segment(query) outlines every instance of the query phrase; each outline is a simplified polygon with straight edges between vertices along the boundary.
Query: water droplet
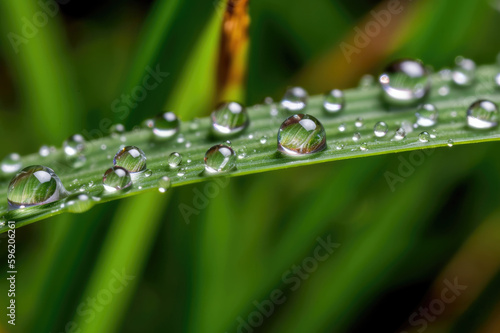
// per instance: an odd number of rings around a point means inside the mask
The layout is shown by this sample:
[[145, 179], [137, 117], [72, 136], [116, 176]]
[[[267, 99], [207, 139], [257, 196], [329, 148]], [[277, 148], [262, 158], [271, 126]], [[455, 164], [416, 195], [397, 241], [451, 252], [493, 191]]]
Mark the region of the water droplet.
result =
[[56, 201], [67, 196], [68, 194], [59, 178], [51, 168], [39, 165], [32, 165], [34, 166], [29, 166], [20, 171], [11, 181], [8, 187], [7, 199], [8, 197], [9, 210], [44, 204]]
[[358, 132], [357, 132], [353, 134], [352, 139], [355, 142], [359, 141], [361, 138], [361, 134]]
[[286, 110], [296, 112], [302, 110], [306, 107], [307, 103], [308, 95], [305, 89], [298, 87], [292, 87], [287, 90], [281, 102], [281, 106]]
[[122, 124], [118, 123], [113, 125], [110, 127], [110, 132], [113, 134], [121, 134], [125, 132], [125, 126]]
[[109, 192], [113, 192], [127, 188], [131, 186], [132, 182], [130, 174], [127, 170], [119, 166], [115, 166], [110, 168], [104, 173], [103, 178], [103, 184], [105, 189]]
[[50, 155], [50, 148], [48, 146], [44, 145], [40, 147], [39, 151], [39, 155], [42, 157], [46, 157]]
[[495, 83], [497, 88], [500, 88], [500, 73], [498, 73], [495, 77]]
[[366, 74], [361, 77], [361, 78], [358, 85], [360, 88], [364, 88], [365, 89], [371, 87], [375, 84], [375, 80], [374, 76], [369, 74]]
[[413, 129], [414, 127], [412, 123], [408, 121], [402, 121], [401, 126], [401, 127], [405, 132], [407, 134], [413, 132]]
[[368, 149], [368, 145], [365, 141], [365, 143], [362, 143], [360, 146], [360, 150], [365, 151], [369, 150]]
[[115, 156], [113, 161], [113, 165], [121, 167], [132, 173], [140, 172], [146, 169], [146, 161], [147, 159], [145, 154], [140, 148], [133, 146], [126, 146], [118, 151]]
[[88, 194], [84, 193], [75, 193], [68, 196], [65, 202], [65, 206], [67, 210], [68, 211], [74, 213], [80, 213], [85, 212], [91, 209], [95, 202]]
[[454, 141], [451, 139], [449, 139], [447, 145], [449, 146], [447, 147], [452, 147], [454, 145]]
[[107, 149], [107, 145], [106, 144], [102, 144], [100, 148], [102, 149], [100, 150], [104, 150], [103, 151]]
[[170, 189], [171, 187], [171, 181], [169, 177], [165, 176], [163, 176], [158, 182], [158, 189], [160, 193], [164, 193]]
[[401, 127], [396, 130], [394, 138], [395, 141], [399, 141], [403, 140], [406, 136], [406, 132], [404, 128]]
[[235, 168], [236, 164], [236, 157], [235, 153], [231, 147], [224, 145], [216, 145], [208, 149], [204, 157], [205, 169], [208, 173], [215, 173], [226, 172], [231, 170]]
[[379, 81], [384, 92], [383, 96], [388, 103], [394, 105], [406, 106], [414, 104], [424, 98], [430, 89], [430, 82], [428, 72], [422, 63], [418, 60], [404, 59], [392, 63], [385, 69], [384, 73], [380, 76]]
[[388, 126], [385, 122], [381, 121], [379, 122], [377, 122], [374, 127], [374, 133], [376, 137], [385, 137], [388, 132]]
[[450, 91], [450, 87], [447, 85], [442, 85], [438, 90], [438, 94], [441, 96], [446, 96], [448, 95]]
[[214, 134], [220, 137], [224, 136], [233, 135], [241, 132], [247, 127], [249, 123], [249, 119], [248, 114], [244, 106], [236, 102], [227, 102], [219, 105], [216, 110], [212, 112], [211, 117], [213, 130]]
[[343, 110], [345, 102], [344, 94], [341, 90], [337, 89], [334, 89], [324, 95], [323, 108], [327, 113], [337, 113]]
[[361, 128], [363, 126], [363, 122], [364, 122], [363, 118], [359, 117], [355, 120], [355, 127], [357, 128]]
[[147, 119], [146, 119], [142, 122], [142, 126], [144, 127], [153, 129], [154, 125], [154, 120], [149, 118]]
[[424, 143], [429, 142], [430, 138], [430, 134], [427, 132], [425, 131], [420, 133], [418, 139], [419, 137], [419, 141]]
[[144, 175], [145, 177], [149, 177], [153, 174], [152, 170], [148, 169], [144, 171]]
[[181, 177], [185, 175], [186, 171], [186, 169], [184, 168], [180, 168], [177, 174], [177, 176]]
[[475, 74], [476, 66], [475, 62], [470, 59], [465, 58], [459, 56], [455, 59], [456, 66], [453, 71], [452, 78], [456, 85], [463, 86], [467, 86], [471, 85], [475, 78]]
[[258, 141], [262, 144], [266, 144], [267, 142], [267, 136], [264, 136]]
[[73, 135], [63, 142], [63, 149], [66, 155], [69, 156], [74, 156], [82, 152], [85, 147], [85, 140], [82, 135], [78, 134], [74, 134], [76, 135]]
[[340, 150], [344, 149], [345, 145], [339, 142], [337, 143], [336, 144], [336, 150]]
[[1, 169], [4, 173], [8, 174], [16, 172], [20, 170], [22, 166], [22, 163], [20, 155], [16, 153], [11, 153], [4, 158], [1, 163]]
[[490, 101], [486, 100], [478, 100], [469, 107], [467, 111], [467, 123], [469, 127], [476, 129], [489, 129], [494, 127], [498, 125], [498, 119], [499, 113], [498, 108], [496, 104]]
[[340, 132], [344, 132], [346, 129], [346, 125], [343, 123], [338, 126], [338, 129]]
[[169, 138], [175, 135], [179, 131], [180, 123], [176, 115], [172, 112], [166, 112], [159, 115], [154, 118], [153, 123], [153, 133], [159, 138]]
[[419, 126], [426, 127], [430, 127], [435, 125], [438, 119], [438, 110], [434, 105], [430, 104], [425, 104], [420, 106], [418, 110], [415, 114], [416, 118], [416, 122]]
[[179, 166], [182, 161], [182, 155], [177, 152], [174, 152], [170, 154], [167, 161], [169, 165], [171, 168], [175, 168]]
[[286, 119], [279, 128], [278, 135], [278, 150], [288, 155], [300, 155], [318, 152], [326, 148], [326, 134], [323, 125], [315, 117], [305, 114], [296, 114]]

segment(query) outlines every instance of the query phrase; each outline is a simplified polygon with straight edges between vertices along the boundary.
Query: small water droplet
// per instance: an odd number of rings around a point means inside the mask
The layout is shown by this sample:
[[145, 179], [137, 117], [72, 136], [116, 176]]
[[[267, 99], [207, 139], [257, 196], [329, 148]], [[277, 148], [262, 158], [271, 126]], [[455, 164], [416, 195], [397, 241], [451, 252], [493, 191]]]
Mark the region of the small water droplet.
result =
[[430, 134], [428, 132], [424, 131], [420, 133], [418, 139], [419, 137], [419, 141], [423, 143], [429, 142], [430, 138]]
[[470, 59], [464, 58], [460, 56], [455, 59], [456, 66], [453, 71], [452, 78], [456, 85], [461, 86], [467, 86], [471, 85], [475, 78], [475, 74], [476, 66], [475, 62]]
[[306, 107], [307, 103], [308, 95], [305, 89], [298, 87], [292, 87], [287, 90], [281, 102], [281, 106], [286, 110], [296, 112], [302, 110]]
[[278, 135], [278, 150], [287, 155], [303, 155], [318, 152], [326, 148], [326, 133], [321, 122], [314, 117], [306, 114], [296, 114], [286, 119], [279, 128]]
[[46, 157], [50, 155], [50, 148], [48, 146], [44, 145], [40, 147], [39, 151], [39, 155], [42, 157]]
[[438, 109], [432, 104], [425, 104], [420, 106], [418, 110], [415, 114], [416, 118], [416, 122], [419, 126], [426, 127], [430, 127], [435, 125], [438, 119]]
[[379, 122], [377, 122], [374, 127], [374, 133], [376, 137], [385, 137], [388, 132], [388, 126], [385, 122], [381, 121]]
[[495, 77], [495, 83], [497, 88], [500, 88], [500, 73], [498, 73]]
[[231, 170], [235, 168], [236, 164], [236, 157], [235, 153], [231, 147], [224, 145], [216, 145], [208, 149], [204, 157], [205, 169], [208, 173], [217, 173], [226, 172]]
[[337, 143], [336, 144], [336, 150], [340, 150], [344, 149], [345, 145], [339, 142]]
[[164, 193], [168, 191], [171, 187], [171, 181], [169, 177], [165, 176], [164, 176], [158, 180], [158, 190], [160, 193]]
[[69, 195], [66, 199], [65, 204], [64, 204], [67, 211], [74, 213], [80, 213], [85, 212], [91, 209], [95, 202], [87, 193], [76, 193]]
[[346, 125], [343, 123], [338, 126], [338, 129], [340, 132], [344, 132], [346, 129]]
[[345, 103], [344, 93], [340, 90], [338, 89], [334, 89], [324, 95], [323, 108], [327, 113], [337, 113], [343, 110]]
[[181, 177], [185, 175], [186, 171], [186, 168], [180, 168], [177, 174], [177, 176]]
[[249, 134], [251, 135], [248, 135], [248, 139], [253, 139], [254, 138], [253, 134]]
[[4, 173], [8, 174], [16, 172], [20, 170], [22, 166], [22, 163], [20, 155], [16, 153], [11, 153], [4, 158], [1, 163], [1, 169]]
[[394, 138], [395, 141], [399, 141], [403, 140], [406, 136], [406, 132], [404, 128], [401, 127], [396, 130]]
[[365, 151], [369, 150], [368, 149], [368, 145], [365, 141], [365, 143], [362, 143], [360, 146], [360, 150]]
[[359, 141], [361, 138], [361, 134], [358, 132], [357, 132], [353, 134], [352, 139], [355, 142]]
[[166, 112], [156, 116], [153, 121], [153, 132], [156, 137], [165, 139], [174, 136], [179, 130], [180, 122], [176, 115], [172, 112]]
[[361, 77], [361, 78], [358, 85], [360, 88], [364, 89], [372, 87], [375, 83], [375, 79], [373, 75], [367, 74], [366, 74]]
[[121, 134], [125, 132], [125, 127], [124, 125], [120, 123], [116, 123], [110, 127], [110, 132], [113, 134]]
[[68, 139], [63, 142], [63, 149], [66, 155], [69, 156], [74, 156], [82, 152], [85, 147], [85, 140], [82, 135], [78, 134], [77, 134], [70, 136]]
[[119, 166], [115, 166], [110, 168], [104, 173], [103, 178], [103, 184], [105, 189], [109, 192], [114, 192], [120, 190], [126, 189], [132, 185], [132, 180], [130, 174], [127, 170]]
[[226, 102], [228, 103], [223, 103], [218, 106], [215, 111], [212, 112], [211, 116], [213, 132], [215, 135], [220, 137], [238, 134], [248, 127], [249, 121], [248, 114], [244, 106], [236, 102]]
[[447, 96], [450, 92], [450, 87], [447, 85], [442, 85], [438, 90], [438, 94], [441, 96]]
[[149, 177], [153, 174], [152, 170], [148, 169], [144, 171], [144, 175], [145, 177]]
[[449, 146], [447, 147], [452, 147], [454, 145], [454, 141], [451, 139], [449, 139], [447, 145]]
[[67, 196], [68, 194], [59, 178], [51, 168], [39, 165], [33, 165], [25, 168], [18, 173], [10, 182], [8, 188], [7, 197], [9, 206], [9, 210], [44, 204], [56, 201]]
[[182, 155], [177, 152], [174, 152], [170, 154], [167, 161], [169, 165], [171, 168], [175, 168], [179, 166], [182, 161]]
[[363, 118], [359, 117], [355, 120], [355, 127], [357, 128], [361, 128], [363, 126], [364, 122]]
[[469, 107], [467, 111], [467, 123], [470, 128], [479, 129], [489, 129], [497, 126], [499, 113], [497, 105], [495, 103], [488, 100], [478, 100]]
[[107, 149], [107, 146], [104, 144], [102, 144], [100, 148], [102, 149], [100, 150], [104, 150], [103, 151]]
[[258, 141], [262, 144], [266, 144], [267, 142], [267, 136], [262, 136], [260, 140]]
[[385, 69], [384, 73], [380, 76], [379, 81], [384, 92], [383, 96], [386, 102], [393, 105], [408, 106], [416, 103], [424, 98], [430, 90], [430, 81], [427, 69], [424, 66], [419, 60], [403, 59], [392, 63]]
[[118, 151], [115, 156], [113, 161], [113, 165], [121, 167], [132, 173], [140, 172], [146, 169], [146, 161], [147, 159], [145, 154], [140, 148], [133, 146], [126, 146]]
[[452, 119], [453, 118], [457, 117], [457, 111], [451, 111], [450, 116], [451, 114]]

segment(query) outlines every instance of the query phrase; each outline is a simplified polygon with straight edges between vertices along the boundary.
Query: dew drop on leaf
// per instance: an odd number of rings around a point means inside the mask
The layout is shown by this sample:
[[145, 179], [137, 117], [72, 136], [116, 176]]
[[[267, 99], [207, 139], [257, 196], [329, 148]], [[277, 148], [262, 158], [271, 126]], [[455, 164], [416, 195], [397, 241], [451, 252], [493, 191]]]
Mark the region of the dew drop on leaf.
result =
[[216, 110], [212, 112], [211, 117], [213, 132], [216, 136], [222, 137], [237, 134], [241, 132], [248, 127], [249, 121], [249, 117], [245, 107], [237, 102], [227, 102], [219, 105]]
[[426, 96], [430, 89], [430, 81], [427, 69], [424, 66], [419, 60], [403, 59], [394, 62], [387, 66], [384, 72], [379, 78], [379, 82], [383, 90], [383, 95], [386, 102], [392, 105], [401, 106], [406, 106], [414, 104], [420, 101]]
[[286, 119], [279, 128], [278, 135], [278, 151], [291, 156], [309, 154], [321, 151], [326, 148], [326, 133], [323, 126], [320, 121], [311, 115], [303, 114], [296, 114]]
[[226, 145], [216, 145], [208, 149], [204, 157], [205, 169], [208, 173], [220, 173], [230, 171], [235, 168], [236, 164], [236, 155], [232, 148]]
[[113, 192], [125, 189], [131, 186], [132, 182], [130, 174], [127, 170], [119, 166], [115, 166], [110, 168], [104, 173], [103, 178], [103, 183], [105, 190], [109, 192]]
[[308, 95], [305, 89], [298, 87], [292, 87], [287, 90], [282, 100], [281, 101], [281, 105], [285, 110], [295, 112], [303, 110], [307, 104]]
[[470, 128], [477, 129], [490, 129], [498, 125], [498, 119], [499, 113], [498, 106], [494, 102], [487, 100], [478, 100], [469, 107], [467, 111], [467, 124]]
[[325, 94], [323, 102], [323, 109], [328, 113], [329, 113], [333, 114], [338, 113], [344, 109], [345, 101], [344, 94], [341, 90], [337, 89], [334, 89], [329, 92]]
[[418, 137], [420, 142], [425, 143], [429, 142], [430, 138], [430, 134], [428, 132], [424, 131], [420, 133]]
[[68, 139], [63, 142], [63, 149], [66, 156], [74, 156], [81, 153], [84, 150], [85, 146], [85, 140], [82, 135], [78, 134], [77, 134], [70, 136]]
[[171, 181], [169, 177], [165, 176], [164, 176], [158, 180], [158, 190], [160, 193], [164, 193], [168, 191], [171, 187]]
[[113, 160], [113, 165], [121, 167], [132, 173], [144, 171], [146, 168], [146, 161], [147, 159], [145, 154], [140, 148], [133, 146], [126, 146], [118, 151], [115, 156]]
[[453, 71], [452, 77], [455, 84], [459, 86], [467, 86], [471, 85], [475, 78], [476, 65], [475, 62], [470, 59], [464, 58], [460, 56], [455, 59], [456, 66]]
[[7, 195], [9, 210], [44, 204], [56, 201], [67, 196], [67, 192], [59, 178], [52, 169], [41, 165], [33, 165], [25, 168], [18, 173], [9, 183]]
[[381, 121], [379, 122], [377, 122], [374, 127], [374, 135], [377, 137], [385, 137], [388, 132], [388, 126], [385, 122]]
[[424, 104], [420, 106], [418, 110], [415, 114], [416, 118], [416, 123], [420, 126], [425, 127], [429, 127], [433, 126], [437, 123], [438, 117], [438, 109], [432, 104]]
[[3, 173], [8, 174], [16, 172], [20, 170], [22, 166], [22, 163], [20, 155], [16, 153], [11, 153], [4, 158], [1, 163], [1, 169]]
[[181, 164], [182, 160], [182, 156], [180, 153], [176, 152], [172, 152], [169, 156], [167, 160], [167, 162], [171, 168], [173, 168], [177, 167]]
[[153, 132], [157, 138], [167, 139], [173, 137], [179, 130], [180, 122], [176, 115], [172, 112], [165, 112], [165, 113], [158, 115], [153, 119], [152, 124], [148, 125], [148, 126], [152, 125]]

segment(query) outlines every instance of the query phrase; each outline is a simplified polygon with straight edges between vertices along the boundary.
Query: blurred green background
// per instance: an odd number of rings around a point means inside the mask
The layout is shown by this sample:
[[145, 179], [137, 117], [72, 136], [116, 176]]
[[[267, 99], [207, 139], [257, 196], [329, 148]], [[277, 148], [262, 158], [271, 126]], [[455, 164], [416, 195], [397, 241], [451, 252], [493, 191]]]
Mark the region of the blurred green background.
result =
[[[497, 204], [500, 188], [498, 142], [433, 151], [392, 191], [385, 178], [386, 172], [395, 173], [413, 153], [344, 161], [235, 178], [218, 185], [206, 183], [171, 190], [166, 196], [150, 193], [98, 206], [80, 215], [63, 214], [18, 230], [16, 237], [18, 270], [16, 327], [7, 324], [5, 314], [0, 322], [0, 332], [428, 332], [500, 332], [500, 209]], [[0, 104], [1, 156], [14, 151], [23, 154], [35, 152], [43, 144], [59, 146], [66, 137], [77, 132], [93, 136], [102, 118], [125, 123], [129, 129], [164, 109], [172, 109], [184, 120], [208, 115], [221, 96], [217, 88], [218, 54], [225, 1], [197, 0], [140, 0], [70, 1], [9, 1], [0, 1]], [[452, 66], [456, 55], [464, 55], [481, 64], [496, 62], [500, 16], [498, 1], [400, 0], [401, 13], [390, 16], [390, 22], [348, 61], [339, 46], [342, 42], [354, 45], [357, 28], [362, 30], [390, 5], [392, 1], [348, 0], [249, 0], [249, 45], [245, 79], [235, 83], [231, 95], [249, 105], [259, 103], [268, 95], [279, 100], [287, 86], [298, 83], [314, 95], [331, 89], [355, 87], [364, 73], [376, 75], [389, 61], [401, 57], [419, 58], [436, 69]], [[139, 84], [148, 69], [158, 67], [170, 75], [126, 116], [113, 110], [113, 102]], [[186, 220], [179, 208], [182, 203], [192, 207], [207, 188], [217, 193]], [[323, 261], [313, 260], [317, 246], [329, 240], [338, 245]], [[7, 261], [6, 234], [0, 236], [2, 269]], [[7, 279], [1, 279], [2, 308], [7, 307]], [[464, 290], [450, 290], [449, 284], [458, 283]], [[270, 306], [278, 292], [280, 301]]]

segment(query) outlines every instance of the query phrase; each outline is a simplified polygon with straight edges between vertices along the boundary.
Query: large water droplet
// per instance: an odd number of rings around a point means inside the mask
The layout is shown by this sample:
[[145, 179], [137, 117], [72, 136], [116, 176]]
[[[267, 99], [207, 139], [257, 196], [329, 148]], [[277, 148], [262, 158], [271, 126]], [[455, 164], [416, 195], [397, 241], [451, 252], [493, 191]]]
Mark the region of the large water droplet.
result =
[[127, 170], [119, 166], [115, 166], [110, 168], [104, 173], [103, 178], [103, 184], [105, 189], [109, 192], [113, 192], [127, 188], [131, 186], [132, 182], [130, 174]]
[[217, 173], [226, 172], [231, 170], [235, 168], [236, 164], [236, 157], [235, 153], [231, 147], [224, 145], [216, 145], [208, 149], [205, 155], [204, 160], [205, 166], [205, 170], [210, 173]]
[[415, 114], [416, 118], [416, 122], [419, 126], [426, 127], [430, 127], [435, 125], [438, 119], [438, 110], [434, 105], [430, 104], [425, 104], [420, 106], [418, 110]]
[[425, 131], [420, 133], [418, 139], [419, 137], [419, 141], [424, 143], [429, 142], [430, 138], [430, 134], [427, 132]]
[[322, 150], [326, 148], [326, 134], [323, 125], [315, 117], [305, 114], [296, 114], [286, 119], [279, 128], [278, 135], [278, 150], [288, 155], [300, 155], [314, 153]]
[[53, 170], [47, 167], [39, 165], [32, 165], [34, 166], [29, 166], [20, 171], [11, 181], [9, 185], [7, 194], [9, 209], [15, 209], [44, 204], [56, 201], [64, 197], [68, 194], [60, 180]]
[[287, 90], [281, 102], [281, 106], [286, 110], [296, 112], [301, 110], [305, 108], [307, 104], [308, 95], [305, 89], [298, 87], [292, 87]]
[[65, 205], [67, 211], [74, 213], [80, 213], [85, 212], [89, 210], [94, 206], [95, 202], [88, 194], [84, 193], [75, 193], [70, 195], [66, 198]]
[[214, 132], [217, 136], [227, 136], [236, 134], [241, 132], [247, 127], [249, 123], [249, 119], [248, 114], [244, 106], [236, 102], [227, 102], [219, 105], [216, 110], [212, 112], [211, 116], [212, 124]]
[[337, 113], [343, 110], [345, 103], [344, 93], [341, 90], [337, 89], [333, 89], [324, 96], [323, 107], [324, 110], [328, 113]]
[[465, 58], [461, 57], [457, 57], [455, 61], [456, 65], [453, 71], [452, 78], [456, 85], [463, 86], [467, 86], [471, 85], [475, 78], [475, 74], [476, 66], [475, 62], [470, 59]]
[[486, 100], [478, 100], [469, 107], [467, 111], [467, 123], [469, 127], [476, 129], [489, 129], [494, 127], [498, 125], [498, 119], [499, 113], [497, 105], [493, 102]]
[[76, 135], [73, 135], [63, 142], [63, 149], [66, 155], [69, 156], [74, 156], [82, 152], [85, 147], [85, 140], [82, 135], [78, 134], [74, 134]]
[[178, 167], [182, 161], [182, 155], [177, 152], [174, 152], [170, 154], [167, 161], [170, 167], [173, 168]]
[[113, 164], [116, 166], [122, 167], [131, 173], [140, 172], [146, 169], [146, 161], [147, 159], [145, 154], [140, 148], [133, 146], [126, 146], [118, 151], [114, 157]]
[[176, 115], [172, 112], [166, 112], [157, 116], [153, 119], [152, 124], [148, 124], [148, 126], [153, 126], [153, 133], [159, 138], [169, 138], [175, 135], [179, 131], [180, 123]]
[[374, 133], [376, 137], [384, 137], [388, 132], [388, 126], [385, 122], [381, 121], [379, 122], [377, 122], [374, 127]]
[[430, 89], [430, 82], [428, 73], [425, 67], [420, 61], [408, 59], [403, 59], [392, 63], [386, 68], [383, 74], [379, 77], [379, 81], [383, 89], [383, 95], [385, 100], [390, 104], [395, 105], [406, 106], [414, 104], [424, 98]]
[[158, 189], [160, 193], [164, 193], [170, 189], [171, 187], [171, 181], [169, 177], [165, 176], [163, 176], [158, 182]]
[[11, 153], [4, 158], [1, 163], [1, 170], [5, 173], [7, 174], [16, 172], [20, 170], [22, 166], [21, 158], [19, 154], [15, 153]]

